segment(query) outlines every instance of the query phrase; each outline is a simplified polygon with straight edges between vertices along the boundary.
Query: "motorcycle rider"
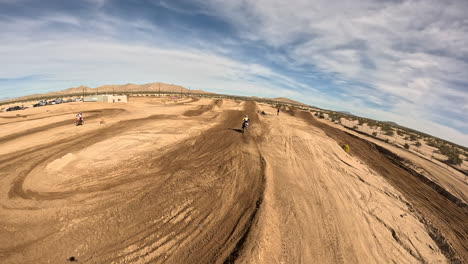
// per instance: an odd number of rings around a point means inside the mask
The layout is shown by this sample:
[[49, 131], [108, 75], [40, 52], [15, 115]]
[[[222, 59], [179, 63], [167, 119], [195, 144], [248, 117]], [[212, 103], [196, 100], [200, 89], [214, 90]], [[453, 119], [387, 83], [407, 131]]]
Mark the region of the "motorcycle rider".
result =
[[79, 112], [76, 116], [77, 124], [82, 124], [83, 122], [83, 116], [82, 112]]
[[248, 115], [245, 115], [243, 119], [243, 123], [242, 128], [244, 128], [248, 127], [249, 123], [250, 123], [250, 119], [249, 119]]

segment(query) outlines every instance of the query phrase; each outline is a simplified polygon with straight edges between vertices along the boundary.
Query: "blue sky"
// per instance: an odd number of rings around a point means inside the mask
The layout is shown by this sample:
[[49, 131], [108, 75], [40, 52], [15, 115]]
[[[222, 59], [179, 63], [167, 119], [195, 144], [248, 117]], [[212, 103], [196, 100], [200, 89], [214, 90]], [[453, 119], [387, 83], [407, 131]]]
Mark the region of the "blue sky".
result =
[[0, 73], [0, 98], [59, 90], [80, 85], [97, 86], [106, 84], [145, 83], [159, 81], [178, 84], [188, 87], [222, 93], [274, 97], [284, 96], [324, 108], [347, 111], [363, 116], [383, 120], [391, 120], [406, 126], [468, 146], [468, 8], [468, 1], [438, 1], [434, 0], [412, 1], [388, 0], [363, 1], [299, 0], [290, 1], [264, 0], [247, 1], [195, 0], [190, 1], [128, 0], [38, 1], [0, 0], [0, 57], [3, 63]]

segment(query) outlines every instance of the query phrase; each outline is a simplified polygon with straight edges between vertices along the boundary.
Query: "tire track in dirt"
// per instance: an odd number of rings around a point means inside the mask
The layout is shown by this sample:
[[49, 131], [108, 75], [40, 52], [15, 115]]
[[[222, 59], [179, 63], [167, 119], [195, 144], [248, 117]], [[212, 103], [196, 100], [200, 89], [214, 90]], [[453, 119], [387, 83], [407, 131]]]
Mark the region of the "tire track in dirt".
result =
[[[224, 260], [229, 261], [242, 249], [243, 238], [247, 236], [251, 222], [260, 203], [263, 189], [263, 173], [261, 163], [261, 157], [254, 148], [244, 149], [241, 139], [244, 136], [226, 129], [236, 125], [244, 114], [239, 111], [227, 111], [223, 124], [209, 130], [192, 142], [190, 140], [166, 154], [163, 158], [152, 161], [151, 167], [163, 167], [162, 171], [172, 171], [164, 183], [165, 189], [159, 199], [167, 199], [164, 192], [172, 193], [177, 192], [176, 196], [171, 196], [171, 201], [174, 205], [181, 204], [186, 208], [187, 199], [190, 201], [191, 212], [197, 212], [200, 216], [196, 217], [197, 213], [192, 214], [193, 219], [187, 222], [188, 216], [183, 214], [187, 209], [178, 210], [167, 220], [161, 223], [164, 228], [155, 230], [146, 239], [143, 246], [138, 246], [139, 250], [133, 251], [124, 258], [115, 258], [115, 250], [109, 250], [110, 254], [98, 257], [105, 262], [112, 261], [118, 263], [137, 262], [204, 263], [219, 263]], [[203, 176], [194, 180], [192, 175]], [[157, 237], [164, 237], [163, 241], [158, 241]], [[222, 165], [227, 164], [228, 169]], [[180, 197], [185, 198], [179, 201]]]
[[316, 120], [309, 112], [297, 111], [292, 111], [291, 115], [299, 117], [310, 124], [323, 130], [327, 135], [335, 140], [339, 145], [348, 144], [351, 149], [350, 153], [356, 156], [367, 164], [381, 175], [390, 183], [401, 192], [410, 203], [409, 208], [416, 211], [420, 216], [420, 220], [426, 227], [428, 233], [433, 239], [447, 258], [453, 263], [462, 263], [468, 259], [468, 224], [466, 221], [468, 214], [466, 207], [459, 205], [446, 197], [429, 185], [419, 177], [402, 168], [403, 164], [398, 163], [396, 160], [389, 156], [384, 151], [373, 144], [364, 140], [350, 135], [340, 130], [327, 125]]
[[[60, 199], [80, 193], [92, 192], [104, 190], [99, 183], [96, 187], [91, 186], [84, 190], [79, 190], [62, 192], [42, 193], [31, 191], [23, 191], [23, 183], [28, 174], [35, 168], [43, 164], [58, 158], [68, 153], [78, 151], [101, 141], [118, 135], [126, 131], [146, 122], [160, 119], [175, 118], [175, 116], [161, 115], [153, 115], [148, 117], [137, 119], [121, 121], [106, 128], [95, 131], [79, 137], [43, 145], [14, 153], [10, 153], [6, 155], [0, 156], [0, 163], [3, 163], [5, 170], [17, 164], [22, 164], [22, 169], [16, 170], [17, 176], [13, 183], [9, 193], [9, 198], [19, 197], [24, 199], [47, 200]], [[115, 184], [111, 184], [104, 187], [108, 189], [115, 187]], [[31, 131], [23, 135], [37, 133], [37, 131]]]
[[[224, 111], [222, 123], [161, 153], [160, 151], [144, 154], [138, 157], [138, 162], [118, 176], [101, 181], [99, 175], [83, 175], [83, 179], [77, 180], [64, 192], [35, 192], [23, 189], [23, 182], [31, 171], [71, 152], [75, 152], [122, 133], [127, 130], [160, 118], [177, 118], [172, 116], [157, 115], [146, 118], [120, 122], [78, 138], [0, 156], [0, 167], [3, 177], [15, 176], [9, 191], [8, 200], [18, 200], [18, 208], [3, 208], [7, 211], [27, 210], [29, 215], [45, 210], [51, 211], [49, 217], [33, 220], [37, 227], [24, 226], [16, 232], [15, 237], [24, 237], [9, 248], [0, 248], [0, 259], [15, 263], [34, 262], [61, 262], [73, 254], [80, 263], [219, 263], [233, 261], [242, 251], [244, 243], [263, 198], [264, 180], [264, 161], [255, 143], [256, 139], [228, 129], [241, 125], [243, 114], [248, 113], [256, 123], [255, 104], [248, 102], [244, 111]], [[39, 231], [42, 224], [51, 227], [44, 235]], [[82, 185], [88, 178], [97, 180], [91, 184]], [[37, 257], [35, 252], [43, 252]], [[23, 164], [20, 169], [16, 164]], [[97, 171], [93, 173], [108, 173]]]
[[[17, 138], [36, 133], [45, 131], [59, 127], [67, 125], [75, 125], [75, 121], [74, 116], [68, 120], [65, 120], [29, 129], [17, 133], [13, 133], [7, 136], [0, 137], [0, 144]], [[86, 121], [90, 120], [94, 120], [104, 116], [111, 117], [127, 111], [123, 109], [104, 109], [97, 111], [92, 111], [84, 112], [85, 115], [90, 114], [90, 115], [84, 117]], [[42, 119], [41, 117], [36, 119], [30, 119], [33, 120]], [[30, 121], [29, 119], [25, 121]]]

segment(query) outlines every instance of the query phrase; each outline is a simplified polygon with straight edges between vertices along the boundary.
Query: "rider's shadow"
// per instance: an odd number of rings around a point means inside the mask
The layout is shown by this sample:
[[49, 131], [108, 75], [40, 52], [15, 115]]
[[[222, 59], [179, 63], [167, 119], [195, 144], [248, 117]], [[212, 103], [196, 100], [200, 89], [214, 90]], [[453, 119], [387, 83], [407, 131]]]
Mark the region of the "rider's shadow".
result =
[[239, 133], [243, 133], [243, 130], [241, 129], [228, 128], [228, 130], [231, 130]]

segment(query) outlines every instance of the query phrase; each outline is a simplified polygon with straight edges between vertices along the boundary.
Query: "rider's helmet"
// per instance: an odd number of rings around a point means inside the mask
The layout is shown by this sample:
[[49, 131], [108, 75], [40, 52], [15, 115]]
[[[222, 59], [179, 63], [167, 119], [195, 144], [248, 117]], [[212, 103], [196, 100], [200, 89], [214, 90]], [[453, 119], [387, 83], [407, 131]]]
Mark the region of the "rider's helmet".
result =
[[245, 118], [248, 118], [248, 115], [245, 115]]

